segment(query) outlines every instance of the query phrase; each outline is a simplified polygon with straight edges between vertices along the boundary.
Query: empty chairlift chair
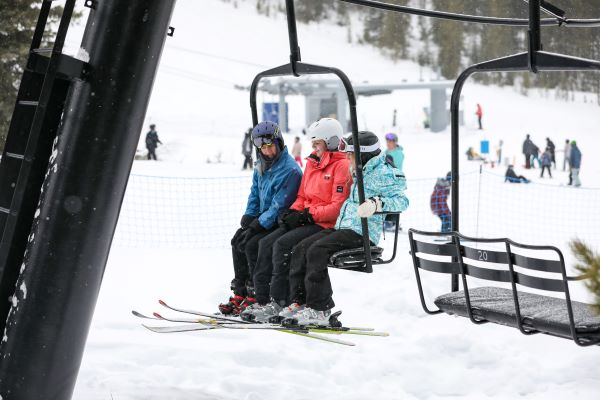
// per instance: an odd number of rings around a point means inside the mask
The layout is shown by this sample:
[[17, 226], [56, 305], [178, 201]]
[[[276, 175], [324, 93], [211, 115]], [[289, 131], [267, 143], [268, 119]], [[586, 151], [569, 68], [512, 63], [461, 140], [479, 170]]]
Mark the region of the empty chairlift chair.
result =
[[[491, 322], [517, 328], [525, 335], [540, 333], [574, 340], [580, 346], [600, 344], [600, 316], [593, 313], [590, 305], [571, 300], [568, 283], [583, 278], [567, 276], [563, 256], [558, 248], [551, 246], [533, 246], [521, 244], [508, 239], [491, 239], [471, 238], [456, 232], [449, 233], [427, 232], [409, 229], [409, 240], [421, 302], [424, 309], [428, 314], [446, 313], [466, 317], [476, 324]], [[442, 294], [433, 300], [438, 310], [430, 310], [426, 304], [421, 277], [421, 270], [452, 275], [458, 275], [462, 278], [463, 290]], [[488, 285], [481, 287], [469, 287], [468, 277], [486, 281]], [[434, 242], [430, 240], [436, 237], [449, 238], [444, 242]], [[521, 290], [524, 288], [536, 289], [539, 294]], [[545, 293], [562, 294], [559, 298]]]

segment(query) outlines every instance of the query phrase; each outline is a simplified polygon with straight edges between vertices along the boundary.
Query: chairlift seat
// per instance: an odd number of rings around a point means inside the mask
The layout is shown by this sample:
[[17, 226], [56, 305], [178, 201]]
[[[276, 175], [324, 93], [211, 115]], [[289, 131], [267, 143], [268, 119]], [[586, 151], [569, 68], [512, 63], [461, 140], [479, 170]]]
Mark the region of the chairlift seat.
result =
[[[564, 299], [518, 291], [522, 322], [526, 328], [566, 338], [572, 338], [567, 310]], [[477, 288], [469, 288], [469, 293], [473, 314], [476, 318], [499, 324], [517, 328], [515, 307], [512, 290], [495, 287], [481, 287]], [[572, 301], [573, 315], [576, 329], [581, 339], [594, 340], [600, 339], [600, 316], [595, 314], [588, 304]], [[455, 292], [447, 293], [436, 298], [434, 302], [438, 308], [446, 313], [461, 316], [468, 318], [467, 304], [463, 290]]]
[[[365, 269], [365, 251], [364, 247], [358, 247], [358, 248], [342, 250], [335, 253], [330, 257], [329, 267], [334, 268], [361, 271]], [[371, 259], [374, 264], [382, 262], [383, 249], [381, 247], [371, 246]]]

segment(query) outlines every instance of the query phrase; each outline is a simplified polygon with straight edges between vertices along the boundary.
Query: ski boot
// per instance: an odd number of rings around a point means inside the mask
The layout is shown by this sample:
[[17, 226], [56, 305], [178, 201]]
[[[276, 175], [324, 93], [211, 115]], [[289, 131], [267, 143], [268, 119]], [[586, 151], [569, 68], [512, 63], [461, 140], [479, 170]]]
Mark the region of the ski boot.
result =
[[277, 302], [271, 301], [265, 305], [261, 305], [257, 303], [248, 308], [241, 313], [240, 316], [242, 320], [250, 322], [264, 323], [270, 321], [270, 318], [278, 315], [282, 308]]
[[218, 308], [220, 312], [224, 315], [238, 315], [241, 311], [241, 306], [245, 299], [243, 296], [235, 295], [230, 297], [228, 302], [219, 304]]
[[307, 307], [300, 311], [293, 317], [284, 319], [281, 324], [287, 327], [309, 326], [330, 328], [328, 327], [341, 327], [342, 325], [338, 318], [341, 313], [341, 310], [331, 314], [331, 310], [320, 311]]
[[240, 310], [239, 314], [255, 304], [256, 304], [256, 298], [254, 297], [246, 296], [241, 303], [239, 308]]

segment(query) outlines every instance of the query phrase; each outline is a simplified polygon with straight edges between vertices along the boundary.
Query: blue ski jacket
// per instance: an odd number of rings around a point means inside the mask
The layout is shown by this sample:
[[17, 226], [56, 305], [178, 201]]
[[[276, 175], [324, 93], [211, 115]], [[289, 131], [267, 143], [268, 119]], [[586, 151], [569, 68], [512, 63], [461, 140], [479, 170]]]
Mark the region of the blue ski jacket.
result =
[[[285, 146], [275, 163], [267, 170], [261, 174], [258, 166], [254, 169], [252, 185], [246, 208], [245, 214], [256, 217], [263, 228], [269, 229], [275, 225], [280, 212], [288, 208], [296, 199], [302, 176], [302, 171], [296, 162], [289, 154]], [[261, 162], [260, 158], [257, 164]]]
[[[385, 153], [370, 159], [363, 168], [363, 175], [365, 195], [366, 199], [373, 197], [379, 197], [383, 204], [383, 211], [405, 211], [410, 203], [404, 193], [406, 189], [406, 181], [404, 175], [396, 168], [387, 163]], [[355, 179], [352, 185], [349, 198], [343, 204], [338, 218], [336, 222], [335, 229], [350, 229], [362, 236], [362, 230], [361, 219], [357, 213], [359, 202], [357, 181]], [[383, 228], [383, 224], [384, 216], [380, 214], [375, 214], [368, 219], [368, 227], [370, 240], [375, 244], [378, 244]]]

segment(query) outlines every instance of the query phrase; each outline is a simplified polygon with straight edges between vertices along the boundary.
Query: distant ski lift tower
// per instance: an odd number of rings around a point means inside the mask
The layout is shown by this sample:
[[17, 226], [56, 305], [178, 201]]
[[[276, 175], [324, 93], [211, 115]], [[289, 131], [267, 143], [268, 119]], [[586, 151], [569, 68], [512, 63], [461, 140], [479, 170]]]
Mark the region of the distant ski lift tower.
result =
[[[319, 118], [332, 116], [338, 119], [344, 128], [349, 130], [349, 125], [347, 109], [347, 97], [344, 89], [337, 80], [326, 80], [307, 78], [286, 77], [271, 81], [266, 81], [260, 85], [258, 89], [279, 97], [279, 104], [285, 104], [287, 95], [303, 95], [305, 99], [305, 125], [308, 126]], [[454, 81], [439, 80], [438, 81], [390, 84], [379, 84], [361, 83], [352, 85], [357, 96], [372, 96], [389, 94], [396, 90], [430, 90], [429, 118], [431, 132], [439, 132], [445, 130], [449, 124], [449, 98], [447, 90], [453, 88]], [[280, 113], [280, 120], [288, 121], [288, 116]]]

